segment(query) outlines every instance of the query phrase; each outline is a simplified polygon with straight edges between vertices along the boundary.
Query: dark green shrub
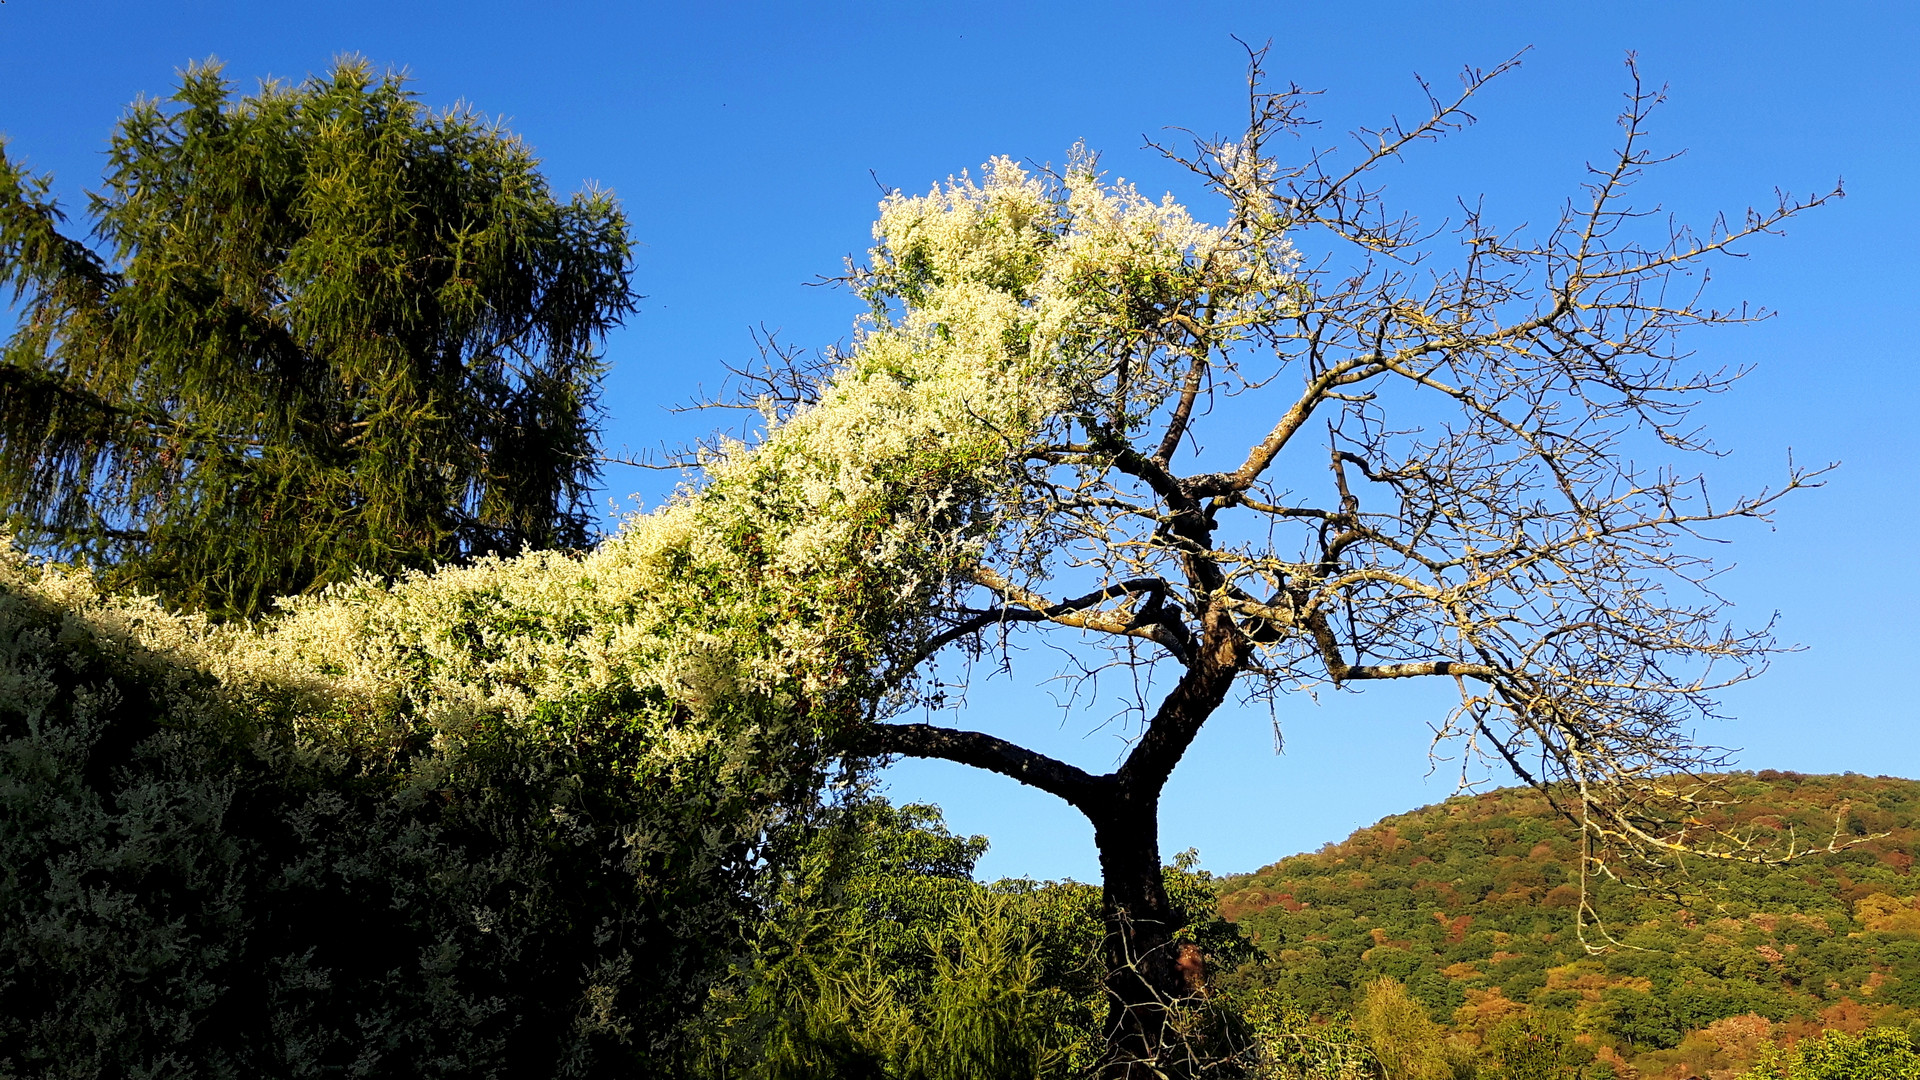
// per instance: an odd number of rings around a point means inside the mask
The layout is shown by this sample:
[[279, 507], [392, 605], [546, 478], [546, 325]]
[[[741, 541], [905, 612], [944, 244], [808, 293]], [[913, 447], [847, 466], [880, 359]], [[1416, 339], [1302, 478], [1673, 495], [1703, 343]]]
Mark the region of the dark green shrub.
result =
[[518, 722], [473, 717], [464, 731], [402, 710], [377, 724], [341, 695], [335, 716], [275, 710], [302, 698], [260, 683], [244, 694], [206, 670], [126, 638], [130, 621], [197, 633], [198, 656], [216, 668], [220, 647], [251, 639], [131, 604], [80, 610], [54, 602], [58, 576], [36, 582], [17, 560], [0, 586], [0, 1075], [11, 1077], [531, 1077], [648, 1075], [737, 943], [769, 829], [818, 779], [794, 754], [756, 753], [746, 741], [684, 739], [666, 754], [654, 703], [638, 690], [547, 700]]

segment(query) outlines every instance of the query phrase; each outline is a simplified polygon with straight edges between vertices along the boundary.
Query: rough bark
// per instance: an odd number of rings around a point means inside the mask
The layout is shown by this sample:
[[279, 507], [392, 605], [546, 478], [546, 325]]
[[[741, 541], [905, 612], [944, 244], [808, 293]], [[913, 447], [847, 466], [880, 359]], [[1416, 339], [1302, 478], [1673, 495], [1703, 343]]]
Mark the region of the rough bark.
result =
[[1101, 1075], [1126, 1080], [1169, 1075], [1162, 1062], [1177, 1041], [1172, 1030], [1173, 1009], [1192, 993], [1173, 938], [1180, 924], [1164, 885], [1158, 841], [1157, 791], [1150, 797], [1115, 800], [1115, 805], [1094, 822], [1103, 880], [1103, 957], [1109, 1001], [1107, 1028], [1108, 1058]]

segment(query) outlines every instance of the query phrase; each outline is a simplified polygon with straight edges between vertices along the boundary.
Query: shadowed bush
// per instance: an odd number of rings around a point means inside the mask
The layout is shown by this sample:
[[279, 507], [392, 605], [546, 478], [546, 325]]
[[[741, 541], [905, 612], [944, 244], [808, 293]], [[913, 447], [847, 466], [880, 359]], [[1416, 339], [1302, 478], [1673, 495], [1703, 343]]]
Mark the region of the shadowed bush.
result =
[[25, 1077], [314, 1075], [440, 1077], [644, 1075], [737, 937], [762, 828], [815, 781], [767, 761], [750, 789], [727, 780], [746, 762], [719, 746], [674, 760], [672, 776], [648, 768], [658, 734], [630, 720], [646, 711], [640, 696], [606, 693], [539, 707], [521, 725], [498, 724], [455, 740], [418, 728], [379, 746], [301, 735], [222, 700], [211, 677], [155, 662], [16, 587], [0, 594], [0, 1034], [0, 1074]]

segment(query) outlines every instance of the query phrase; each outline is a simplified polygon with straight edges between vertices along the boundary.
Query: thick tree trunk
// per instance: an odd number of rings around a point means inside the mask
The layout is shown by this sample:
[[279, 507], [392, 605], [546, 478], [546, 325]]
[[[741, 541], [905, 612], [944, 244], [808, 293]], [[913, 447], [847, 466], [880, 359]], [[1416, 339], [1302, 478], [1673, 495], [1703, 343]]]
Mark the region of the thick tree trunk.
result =
[[1191, 999], [1197, 990], [1174, 941], [1179, 921], [1165, 887], [1158, 849], [1157, 792], [1147, 795], [1122, 791], [1093, 818], [1103, 877], [1104, 960], [1110, 1001], [1107, 1060], [1100, 1074], [1112, 1080], [1140, 1080], [1184, 1076], [1188, 1049], [1173, 1028], [1176, 1006]]
[[1194, 1001], [1204, 990], [1197, 956], [1183, 956], [1173, 939], [1179, 925], [1163, 880], [1158, 838], [1158, 799], [1171, 773], [1201, 727], [1223, 701], [1244, 659], [1248, 644], [1224, 609], [1212, 608], [1204, 615], [1205, 634], [1184, 675], [1163, 701], [1120, 769], [1101, 777], [991, 735], [919, 724], [870, 724], [855, 733], [855, 751], [871, 755], [898, 754], [941, 758], [988, 769], [1059, 796], [1083, 812], [1093, 824], [1103, 873], [1104, 960], [1110, 1004], [1102, 1080], [1162, 1080], [1193, 1076], [1203, 1054], [1176, 1029], [1180, 1005]]

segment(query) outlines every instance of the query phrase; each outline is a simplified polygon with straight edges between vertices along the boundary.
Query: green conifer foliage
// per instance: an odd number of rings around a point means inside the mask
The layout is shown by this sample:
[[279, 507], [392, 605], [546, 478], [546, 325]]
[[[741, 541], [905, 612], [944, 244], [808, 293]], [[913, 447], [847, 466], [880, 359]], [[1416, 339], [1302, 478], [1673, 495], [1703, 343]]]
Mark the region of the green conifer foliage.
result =
[[171, 100], [134, 103], [114, 133], [103, 187], [90, 196], [91, 243], [67, 233], [48, 178], [30, 173], [0, 145], [0, 281], [12, 288], [18, 323], [0, 358], [0, 506], [24, 542], [108, 569], [112, 583], [215, 612], [253, 614], [281, 596], [344, 579], [360, 568], [384, 574], [521, 546], [574, 547], [587, 542], [601, 336], [633, 308], [625, 217], [610, 193], [590, 190], [557, 202], [524, 142], [469, 110], [427, 111], [394, 73], [377, 78], [363, 61], [342, 60], [328, 76], [238, 97], [213, 62], [188, 68]]

